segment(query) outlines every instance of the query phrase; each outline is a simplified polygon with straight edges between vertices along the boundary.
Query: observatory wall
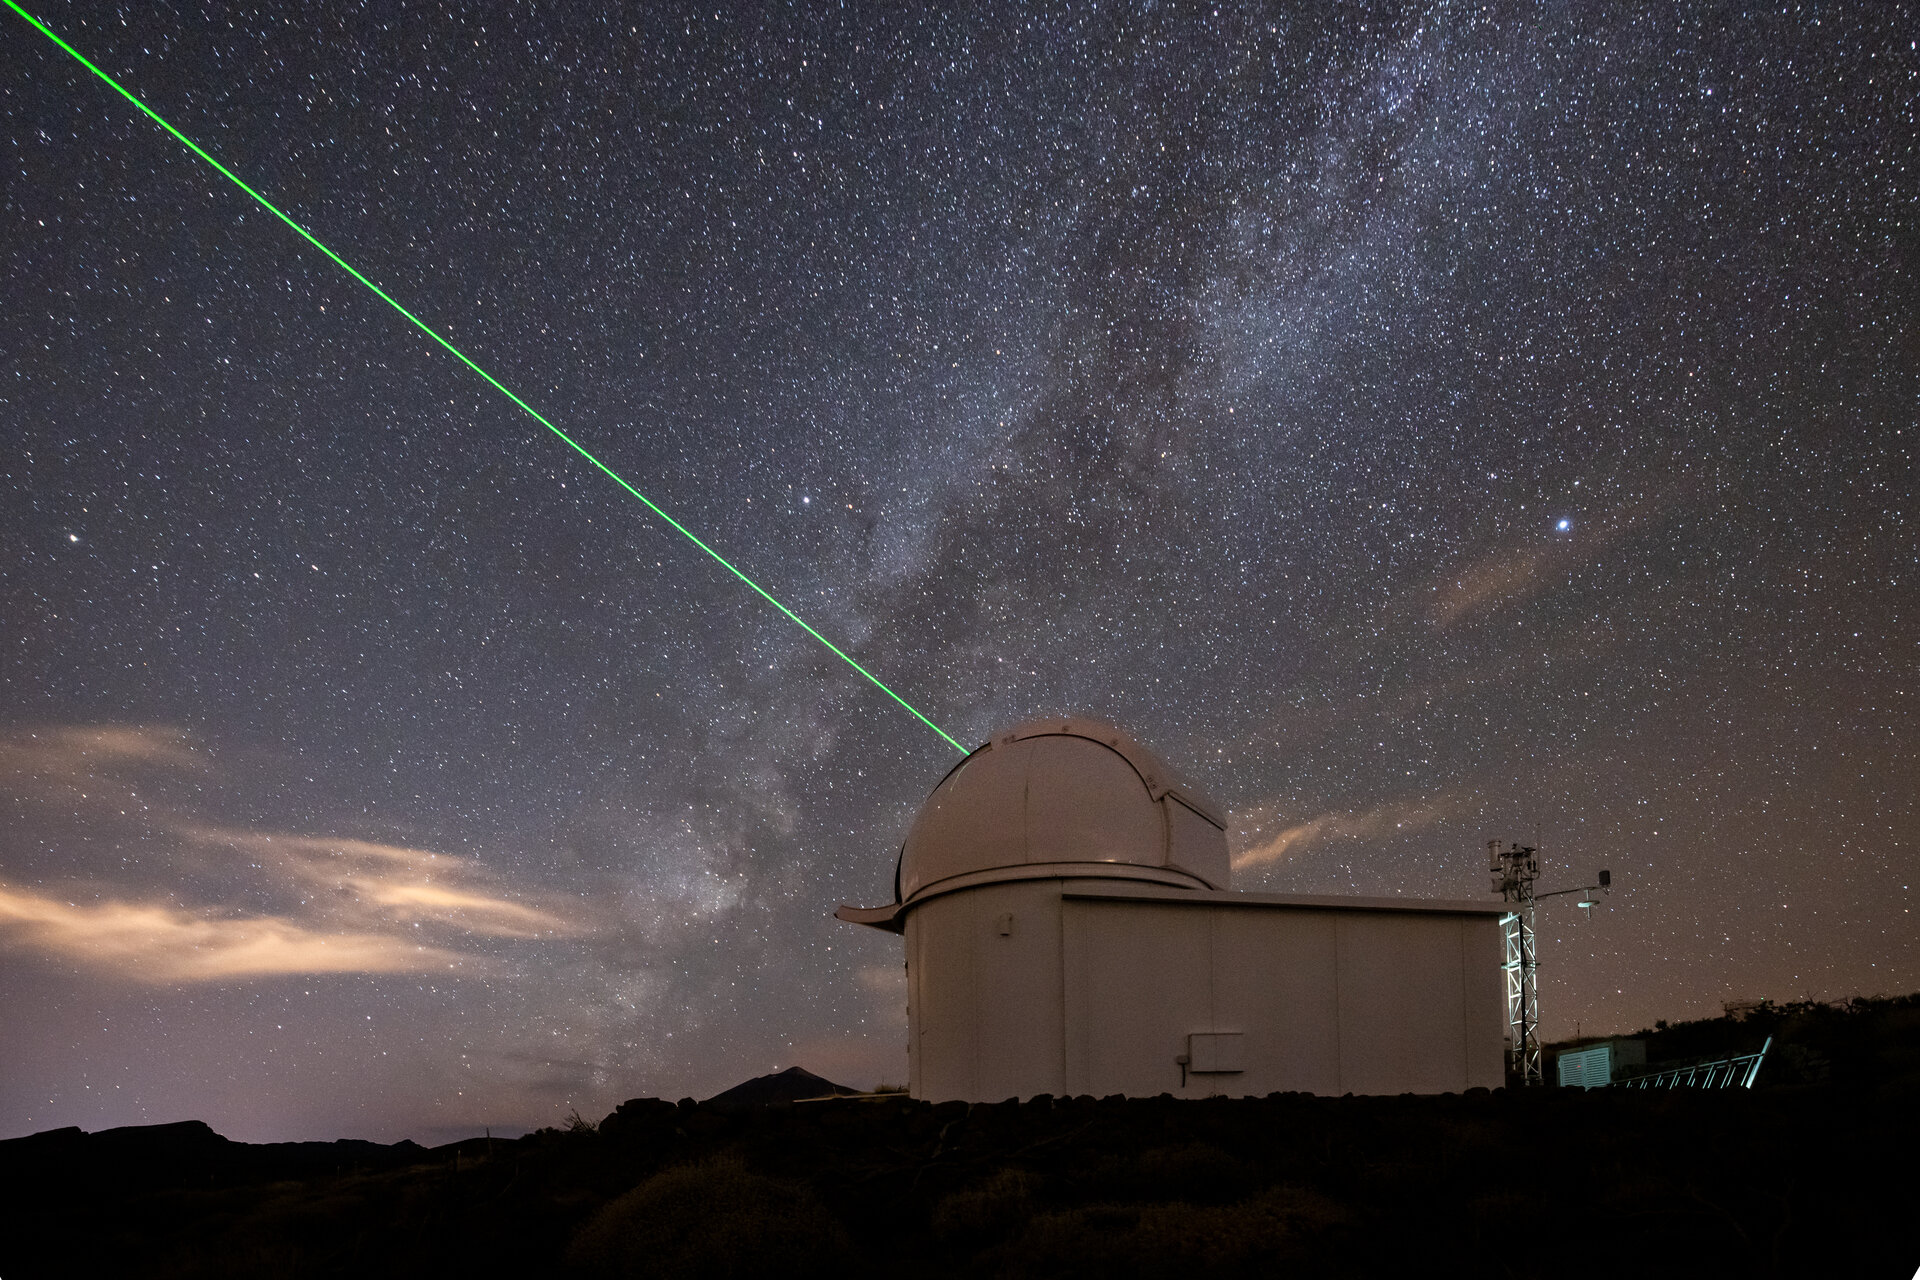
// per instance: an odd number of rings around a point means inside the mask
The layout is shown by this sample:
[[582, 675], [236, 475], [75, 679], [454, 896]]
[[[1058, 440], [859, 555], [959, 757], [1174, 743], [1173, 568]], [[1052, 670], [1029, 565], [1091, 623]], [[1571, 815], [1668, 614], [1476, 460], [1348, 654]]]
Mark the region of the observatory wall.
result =
[[1037, 1095], [1258, 1095], [1271, 1092], [1438, 1093], [1503, 1083], [1505, 1012], [1497, 906], [1166, 889], [1118, 880], [1064, 878], [984, 885], [938, 896], [907, 915], [911, 1092], [920, 1099], [989, 1101]]

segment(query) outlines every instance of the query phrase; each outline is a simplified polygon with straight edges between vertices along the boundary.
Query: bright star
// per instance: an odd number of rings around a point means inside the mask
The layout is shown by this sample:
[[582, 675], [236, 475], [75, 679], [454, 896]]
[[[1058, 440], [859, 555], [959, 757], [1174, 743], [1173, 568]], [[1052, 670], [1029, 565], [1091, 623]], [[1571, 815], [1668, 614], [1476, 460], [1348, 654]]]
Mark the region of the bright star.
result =
[[1556, 527], [1560, 531], [1564, 532], [1569, 530], [1571, 526], [1571, 520], [1562, 518], [1564, 519], [1559, 520]]
[[70, 542], [77, 543], [79, 539], [78, 535], [69, 533], [68, 537]]

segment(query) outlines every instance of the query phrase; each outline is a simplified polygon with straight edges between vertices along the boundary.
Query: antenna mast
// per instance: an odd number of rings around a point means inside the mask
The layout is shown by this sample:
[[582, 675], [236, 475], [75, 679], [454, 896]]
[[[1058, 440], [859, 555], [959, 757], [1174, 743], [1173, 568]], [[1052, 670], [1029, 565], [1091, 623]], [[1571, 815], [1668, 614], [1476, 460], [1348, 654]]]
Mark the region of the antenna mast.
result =
[[1508, 1061], [1509, 1077], [1528, 1087], [1543, 1084], [1538, 1027], [1537, 953], [1533, 921], [1538, 861], [1536, 848], [1515, 843], [1503, 848], [1499, 839], [1488, 842], [1489, 866], [1493, 890], [1515, 907], [1500, 918], [1505, 945], [1504, 970], [1510, 1023]]

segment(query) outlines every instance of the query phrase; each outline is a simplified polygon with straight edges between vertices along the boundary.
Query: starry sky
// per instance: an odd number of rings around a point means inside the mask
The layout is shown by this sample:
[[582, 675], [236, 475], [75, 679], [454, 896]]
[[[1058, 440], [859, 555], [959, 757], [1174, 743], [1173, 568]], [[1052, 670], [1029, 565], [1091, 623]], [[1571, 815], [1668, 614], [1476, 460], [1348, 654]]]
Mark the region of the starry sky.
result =
[[[1038, 714], [1087, 713], [1124, 725], [1231, 812], [1236, 888], [1485, 898], [1487, 839], [1540, 844], [1544, 890], [1611, 868], [1616, 890], [1589, 919], [1563, 898], [1540, 911], [1545, 1033], [1627, 1031], [1743, 998], [1832, 998], [1920, 989], [1916, 689], [1916, 25], [1905, 6], [1475, 4], [922, 6], [140, 5], [40, 0], [42, 19], [964, 743]], [[598, 1116], [626, 1097], [702, 1095], [792, 1063], [861, 1087], [906, 1076], [900, 942], [830, 919], [835, 905], [890, 900], [894, 851], [955, 751], [10, 13], [1, 14], [0, 96], [0, 1134], [202, 1118], [234, 1138], [448, 1139]]]

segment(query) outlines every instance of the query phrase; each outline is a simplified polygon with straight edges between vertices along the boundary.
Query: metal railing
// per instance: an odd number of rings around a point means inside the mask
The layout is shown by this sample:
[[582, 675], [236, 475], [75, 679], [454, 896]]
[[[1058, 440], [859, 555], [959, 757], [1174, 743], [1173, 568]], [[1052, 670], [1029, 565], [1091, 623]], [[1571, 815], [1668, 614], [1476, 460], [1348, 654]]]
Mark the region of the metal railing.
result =
[[1770, 1035], [1758, 1052], [1731, 1058], [1670, 1068], [1614, 1082], [1614, 1087], [1647, 1089], [1752, 1087], [1771, 1044]]

